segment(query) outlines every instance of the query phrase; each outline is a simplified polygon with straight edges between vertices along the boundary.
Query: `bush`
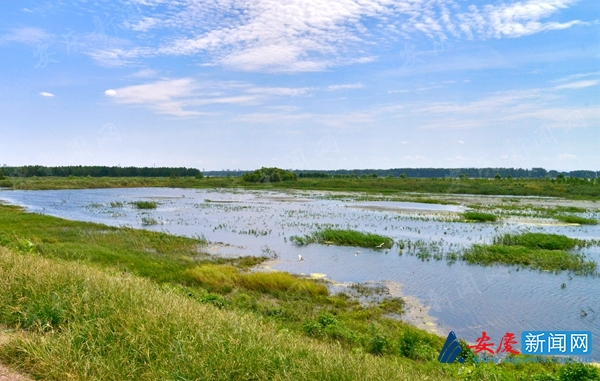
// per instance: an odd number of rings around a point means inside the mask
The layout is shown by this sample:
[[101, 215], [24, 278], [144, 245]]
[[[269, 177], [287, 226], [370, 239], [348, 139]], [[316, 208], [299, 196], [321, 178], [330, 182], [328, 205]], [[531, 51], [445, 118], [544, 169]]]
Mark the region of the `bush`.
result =
[[590, 365], [585, 365], [581, 363], [572, 363], [566, 365], [560, 369], [559, 374], [559, 381], [596, 381], [600, 380], [600, 375], [597, 369]]
[[256, 170], [252, 172], [245, 173], [242, 177], [243, 180], [247, 182], [258, 183], [280, 182], [285, 181], [296, 181], [299, 177], [293, 172], [284, 170], [279, 168], [273, 167], [268, 168], [263, 166], [261, 169]]

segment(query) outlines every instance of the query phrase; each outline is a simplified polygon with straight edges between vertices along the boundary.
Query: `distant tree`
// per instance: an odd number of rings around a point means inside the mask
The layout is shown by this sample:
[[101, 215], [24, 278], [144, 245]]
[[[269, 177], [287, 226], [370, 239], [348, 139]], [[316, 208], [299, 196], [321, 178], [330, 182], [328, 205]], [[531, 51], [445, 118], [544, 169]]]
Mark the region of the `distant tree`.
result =
[[0, 180], [6, 179], [5, 178], [4, 173], [0, 170]]
[[261, 167], [263, 168], [244, 174], [242, 177], [243, 180], [247, 182], [262, 183], [276, 182], [289, 181], [296, 181], [299, 177], [293, 172], [274, 167], [269, 168], [265, 167]]
[[503, 179], [502, 178], [502, 176], [498, 173], [493, 177], [497, 180]]
[[512, 180], [513, 178], [514, 177], [510, 174], [508, 174], [507, 177], [508, 180]]
[[195, 178], [198, 179], [203, 179], [204, 177], [203, 173], [202, 172], [198, 172], [200, 173], [196, 174]]
[[406, 175], [406, 173], [401, 173], [399, 176], [400, 178], [405, 179], [409, 176]]

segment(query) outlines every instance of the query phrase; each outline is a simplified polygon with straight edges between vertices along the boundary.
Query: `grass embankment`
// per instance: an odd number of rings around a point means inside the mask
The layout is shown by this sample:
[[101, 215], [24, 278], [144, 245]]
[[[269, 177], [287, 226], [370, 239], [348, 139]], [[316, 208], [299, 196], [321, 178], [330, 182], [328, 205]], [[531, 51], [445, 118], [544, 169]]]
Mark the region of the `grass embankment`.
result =
[[[0, 357], [3, 361], [40, 379], [53, 380], [164, 380], [168, 379], [189, 380], [323, 380], [424, 379], [427, 375], [425, 368], [400, 357], [382, 357], [351, 353], [337, 346], [306, 339], [292, 333], [278, 331], [272, 326], [249, 314], [221, 310], [209, 305], [203, 305], [177, 292], [137, 277], [108, 274], [83, 265], [16, 254], [0, 248], [0, 306], [0, 319], [5, 323], [27, 330], [26, 334], [2, 347]], [[436, 379], [451, 379], [448, 375], [436, 371]]]
[[510, 234], [505, 234], [494, 239], [491, 245], [475, 244], [462, 254], [461, 258], [469, 263], [485, 265], [501, 264], [521, 266], [539, 270], [552, 271], [571, 271], [580, 275], [592, 275], [597, 273], [597, 264], [593, 261], [587, 259], [584, 255], [567, 251], [588, 245], [587, 241], [575, 239], [555, 234], [533, 233], [523, 233], [518, 235]]
[[139, 187], [211, 188], [216, 187], [231, 188], [241, 187], [253, 189], [288, 189], [358, 191], [380, 193], [410, 192], [456, 194], [535, 196], [563, 197], [573, 199], [587, 199], [596, 200], [600, 199], [600, 181], [575, 180], [571, 181], [553, 181], [546, 179], [520, 179], [506, 180], [439, 178], [432, 179], [422, 178], [359, 178], [299, 179], [295, 181], [289, 181], [262, 183], [253, 183], [244, 181], [240, 178], [230, 177], [197, 179], [192, 177], [168, 178], [104, 178], [82, 177], [63, 178], [59, 177], [32, 177], [30, 178], [8, 178], [0, 181], [0, 186], [10, 187], [14, 189], [73, 189], [96, 188]]
[[333, 229], [324, 229], [324, 230], [312, 233], [313, 234], [302, 236], [294, 236], [290, 237], [291, 241], [299, 245], [306, 245], [311, 243], [330, 244], [345, 246], [349, 246], [369, 248], [392, 248], [394, 241], [389, 237], [374, 234], [351, 230]]
[[564, 368], [556, 365], [530, 364], [524, 366], [484, 364], [442, 365], [435, 360], [445, 339], [387, 317], [389, 313], [402, 314], [402, 299], [386, 298], [363, 305], [347, 294], [329, 295], [322, 283], [284, 273], [254, 273], [247, 270], [260, 262], [260, 258], [221, 259], [198, 254], [199, 240], [146, 231], [110, 227], [97, 224], [69, 221], [47, 216], [25, 213], [16, 207], [0, 206], [0, 245], [11, 249], [0, 248], [0, 323], [24, 331], [23, 335], [0, 349], [2, 360], [41, 379], [100, 379], [113, 380], [136, 379], [154, 380], [175, 379], [320, 379], [343, 380], [400, 379], [413, 380], [478, 379], [529, 380], [532, 374], [559, 374]]

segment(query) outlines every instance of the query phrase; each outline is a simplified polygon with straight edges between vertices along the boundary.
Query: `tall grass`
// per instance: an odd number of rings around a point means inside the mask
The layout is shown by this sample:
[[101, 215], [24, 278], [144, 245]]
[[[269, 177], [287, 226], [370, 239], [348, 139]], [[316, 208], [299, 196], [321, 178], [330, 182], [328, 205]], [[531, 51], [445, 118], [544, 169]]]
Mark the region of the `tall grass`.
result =
[[310, 296], [323, 295], [328, 295], [327, 287], [312, 280], [303, 279], [285, 272], [242, 272], [236, 268], [230, 265], [208, 264], [196, 267], [187, 271], [190, 276], [204, 286], [211, 290], [228, 293], [236, 286], [264, 293], [278, 293], [282, 292], [294, 294], [305, 294]]
[[304, 245], [312, 243], [331, 244], [345, 246], [349, 246], [369, 248], [391, 248], [394, 242], [392, 238], [376, 234], [363, 232], [352, 230], [330, 229], [324, 229], [324, 230], [312, 233], [311, 235], [299, 236], [294, 236], [290, 237], [291, 241], [300, 245]]
[[516, 265], [539, 270], [552, 271], [571, 271], [580, 275], [592, 275], [597, 273], [597, 264], [592, 260], [588, 260], [584, 255], [566, 251], [585, 245], [584, 241], [579, 240], [560, 235], [539, 233], [524, 233], [520, 234], [506, 234], [496, 237], [491, 245], [483, 245], [477, 244], [465, 250], [461, 258], [469, 263], [487, 265], [497, 264]]
[[[316, 380], [344, 380], [425, 379], [427, 375], [422, 367], [399, 358], [384, 358], [349, 353], [336, 346], [319, 343], [290, 333], [280, 332], [251, 315], [223, 311], [209, 305], [202, 305], [178, 293], [133, 276], [111, 275], [78, 264], [51, 260], [29, 255], [18, 255], [0, 247], [0, 323], [27, 330], [26, 334], [0, 348], [0, 359], [43, 380]], [[438, 372], [436, 379], [450, 379], [448, 372]]]

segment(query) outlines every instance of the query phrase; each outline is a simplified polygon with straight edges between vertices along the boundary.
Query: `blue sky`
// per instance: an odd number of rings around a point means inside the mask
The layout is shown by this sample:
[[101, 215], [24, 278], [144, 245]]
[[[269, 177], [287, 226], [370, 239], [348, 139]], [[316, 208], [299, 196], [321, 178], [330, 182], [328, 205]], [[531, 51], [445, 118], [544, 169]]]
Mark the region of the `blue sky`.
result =
[[40, 1], [2, 0], [0, 10], [0, 164], [186, 166], [209, 170], [252, 169], [262, 166], [302, 169], [421, 167], [542, 167], [561, 170], [600, 168], [600, 2], [593, 0], [228, 0], [85, 0]]

